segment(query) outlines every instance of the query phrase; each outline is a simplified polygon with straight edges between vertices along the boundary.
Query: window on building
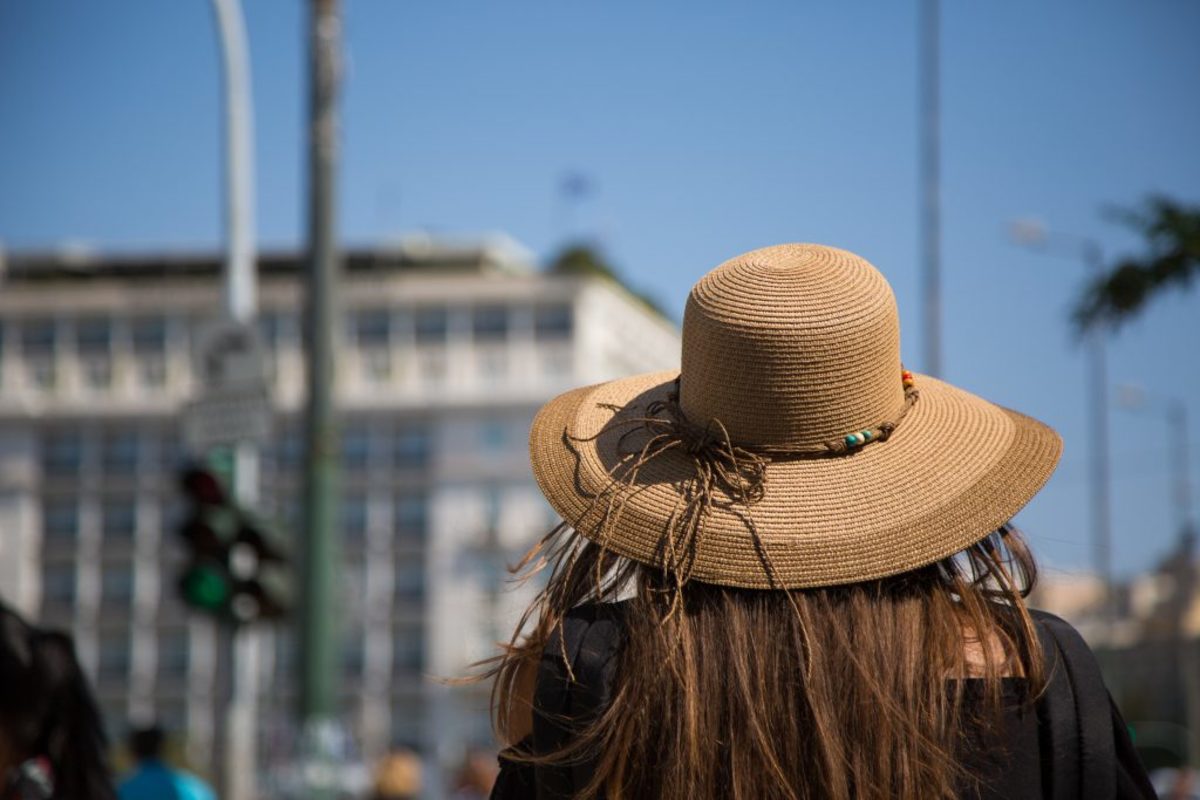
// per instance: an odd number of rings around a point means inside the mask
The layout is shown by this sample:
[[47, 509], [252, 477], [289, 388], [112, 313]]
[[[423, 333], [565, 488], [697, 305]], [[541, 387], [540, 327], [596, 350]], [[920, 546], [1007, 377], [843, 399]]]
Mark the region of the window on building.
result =
[[367, 566], [363, 553], [356, 553], [352, 547], [343, 549], [345, 555], [339, 574], [339, 590], [341, 594], [341, 607], [347, 621], [360, 620], [366, 615], [368, 599], [367, 584]]
[[166, 381], [166, 361], [167, 327], [166, 319], [161, 316], [146, 316], [134, 318], [131, 323], [131, 341], [137, 364], [140, 382], [146, 387], [162, 387]]
[[116, 607], [128, 606], [132, 601], [134, 589], [134, 573], [132, 564], [125, 562], [111, 562], [103, 565], [101, 572], [101, 600], [104, 605]]
[[157, 657], [159, 675], [165, 679], [185, 679], [188, 673], [191, 649], [189, 632], [187, 628], [172, 628], [161, 632], [158, 637]]
[[417, 357], [417, 369], [419, 380], [428, 385], [437, 386], [443, 384], [448, 374], [448, 360], [445, 348], [437, 348], [429, 347], [419, 351]]
[[270, 351], [277, 351], [280, 342], [283, 324], [281, 314], [275, 311], [263, 311], [258, 316], [257, 323], [265, 348]]
[[132, 428], [119, 428], [104, 432], [101, 455], [102, 469], [106, 475], [129, 475], [137, 472], [140, 447], [138, 431]]
[[43, 357], [52, 358], [56, 350], [56, 338], [57, 330], [55, 321], [47, 318], [35, 318], [24, 321], [20, 329], [21, 346], [23, 355], [27, 357]]
[[414, 317], [414, 334], [415, 340], [419, 345], [434, 344], [444, 344], [447, 338], [448, 322], [448, 314], [446, 309], [441, 307], [424, 307], [416, 310]]
[[393, 581], [393, 592], [396, 606], [401, 607], [422, 602], [426, 592], [426, 574], [423, 559], [418, 558], [405, 558], [397, 561]]
[[534, 313], [534, 329], [535, 337], [539, 340], [559, 340], [568, 338], [572, 335], [574, 319], [571, 306], [566, 304], [556, 304], [536, 307]]
[[408, 492], [397, 494], [394, 499], [393, 519], [394, 537], [398, 543], [413, 545], [418, 545], [424, 542], [426, 535], [428, 508], [427, 496], [422, 493]]
[[393, 671], [401, 673], [419, 673], [423, 665], [423, 630], [418, 626], [399, 626], [393, 629]]
[[394, 468], [402, 470], [423, 469], [428, 465], [430, 459], [431, 445], [431, 438], [427, 428], [417, 425], [412, 425], [399, 428], [393, 435], [392, 450], [392, 459]]
[[473, 308], [472, 321], [472, 328], [474, 339], [478, 342], [502, 342], [507, 338], [509, 327], [509, 309], [502, 305], [488, 305]]
[[491, 454], [499, 454], [507, 452], [511, 446], [511, 428], [505, 421], [492, 419], [482, 422], [479, 431], [479, 439], [482, 449]]
[[184, 455], [178, 435], [173, 428], [165, 427], [158, 432], [157, 441], [158, 446], [157, 459], [158, 468], [168, 475], [173, 476], [179, 468], [183, 465]]
[[102, 504], [102, 531], [105, 544], [117, 542], [129, 542], [134, 539], [136, 528], [136, 502], [132, 496], [118, 496], [105, 499]]
[[498, 485], [492, 484], [484, 487], [483, 493], [484, 505], [484, 522], [486, 534], [490, 538], [496, 536], [500, 526], [504, 494], [503, 488]]
[[366, 537], [368, 525], [368, 507], [367, 496], [361, 492], [349, 492], [343, 498], [341, 508], [341, 534], [352, 542], [361, 543]]
[[57, 365], [51, 357], [36, 357], [29, 362], [29, 373], [32, 384], [39, 389], [44, 390], [53, 389], [57, 382]]
[[285, 337], [285, 324], [282, 314], [276, 311], [268, 311], [259, 313], [257, 323], [264, 347], [270, 352], [277, 352], [282, 341]]
[[111, 356], [112, 338], [112, 325], [110, 319], [103, 317], [85, 317], [77, 320], [75, 326], [76, 349], [79, 356], [86, 359], [99, 358], [106, 359]]
[[82, 465], [82, 436], [76, 428], [48, 432], [42, 439], [41, 456], [43, 474], [50, 477], [69, 477], [78, 475]]
[[119, 681], [125, 679], [128, 675], [131, 662], [131, 638], [128, 630], [106, 630], [101, 632], [99, 639], [98, 666], [98, 678], [103, 681]]
[[128, 697], [120, 680], [114, 676], [106, 675], [105, 680], [106, 686], [100, 688], [97, 692], [97, 705], [99, 709], [103, 728], [107, 731], [119, 731], [125, 729], [128, 725], [129, 720]]
[[364, 646], [365, 638], [362, 631], [348, 631], [342, 647], [342, 667], [344, 676], [353, 679], [359, 678], [363, 675], [365, 659]]
[[498, 383], [504, 379], [508, 371], [508, 352], [503, 349], [491, 347], [481, 349], [476, 353], [480, 376], [488, 383]]
[[410, 697], [394, 696], [391, 708], [391, 741], [397, 745], [416, 750], [420, 748], [426, 737], [426, 729], [422, 698], [418, 694]]
[[166, 349], [167, 335], [167, 326], [166, 319], [161, 316], [146, 316], [134, 318], [131, 322], [130, 336], [134, 353], [139, 356], [163, 355]]
[[103, 389], [112, 385], [112, 361], [108, 356], [87, 357], [83, 361], [83, 371], [86, 385], [93, 389]]
[[[153, 716], [157, 725], [167, 731], [189, 731], [187, 702], [181, 701], [156, 698]], [[121, 724], [128, 726], [128, 720], [122, 720]]]
[[370, 437], [368, 429], [363, 424], [351, 424], [346, 426], [342, 433], [342, 462], [345, 469], [353, 471], [366, 469], [370, 461]]
[[285, 429], [276, 437], [273, 447], [273, 458], [276, 470], [285, 473], [297, 472], [302, 464], [304, 453], [304, 446], [299, 432], [294, 426]]
[[49, 542], [73, 542], [78, 538], [79, 528], [79, 512], [78, 501], [71, 497], [55, 498], [43, 498], [42, 511], [43, 537]]
[[274, 636], [275, 673], [281, 680], [289, 680], [293, 677], [298, 661], [298, 647], [297, 636]]
[[364, 371], [369, 381], [373, 383], [386, 383], [392, 376], [392, 354], [390, 350], [382, 348], [374, 348], [366, 350], [362, 353]]
[[54, 319], [44, 318], [34, 318], [23, 322], [20, 329], [21, 348], [33, 385], [41, 389], [50, 389], [54, 387], [57, 378], [56, 355], [56, 345], [57, 327]]
[[358, 311], [352, 318], [354, 340], [361, 349], [371, 349], [386, 348], [390, 345], [391, 331], [391, 315], [387, 309], [366, 309]]
[[277, 505], [277, 515], [283, 530], [295, 536], [299, 536], [303, 518], [303, 508], [299, 497], [291, 493], [281, 493], [278, 498]]
[[73, 562], [45, 562], [42, 571], [42, 605], [43, 613], [69, 611], [75, 604], [77, 597], [77, 571]]
[[167, 374], [166, 361], [164, 356], [144, 356], [138, 358], [138, 375], [143, 386], [154, 388], [165, 386]]

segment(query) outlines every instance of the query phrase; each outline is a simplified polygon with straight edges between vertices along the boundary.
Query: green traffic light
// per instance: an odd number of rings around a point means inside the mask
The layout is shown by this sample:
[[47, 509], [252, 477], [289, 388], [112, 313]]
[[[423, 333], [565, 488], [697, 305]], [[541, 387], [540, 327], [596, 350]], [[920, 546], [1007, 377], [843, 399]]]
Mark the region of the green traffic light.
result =
[[218, 567], [205, 565], [194, 565], [186, 571], [181, 581], [182, 593], [185, 600], [189, 605], [211, 611], [217, 611], [223, 609], [231, 595], [231, 586], [229, 581]]

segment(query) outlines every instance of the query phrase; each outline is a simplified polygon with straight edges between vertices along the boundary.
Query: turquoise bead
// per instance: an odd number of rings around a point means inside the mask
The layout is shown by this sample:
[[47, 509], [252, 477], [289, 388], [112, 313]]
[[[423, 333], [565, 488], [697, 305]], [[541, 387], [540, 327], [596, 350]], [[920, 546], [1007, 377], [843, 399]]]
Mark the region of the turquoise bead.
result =
[[872, 439], [872, 435], [869, 430], [865, 430], [858, 434], [862, 437], [864, 441], [869, 441]]
[[849, 447], [854, 447], [857, 443], [856, 434], [851, 434], [846, 436], [844, 440], [846, 445]]

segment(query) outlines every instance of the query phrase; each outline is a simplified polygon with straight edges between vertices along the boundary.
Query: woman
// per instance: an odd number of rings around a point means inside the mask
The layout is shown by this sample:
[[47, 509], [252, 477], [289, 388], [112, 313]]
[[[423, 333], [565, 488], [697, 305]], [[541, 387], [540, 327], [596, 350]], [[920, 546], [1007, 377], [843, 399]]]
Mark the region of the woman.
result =
[[76, 659], [71, 640], [66, 634], [35, 628], [0, 603], [0, 800], [115, 800], [115, 793], [105, 754], [106, 744], [101, 719], [85, 678]]
[[508, 745], [494, 796], [664, 798], [921, 798], [1154, 797], [1087, 648], [1064, 622], [1028, 611], [1023, 601], [1035, 577], [1034, 562], [1008, 521], [1038, 492], [1058, 463], [1061, 439], [1042, 423], [901, 367], [898, 317], [890, 286], [874, 267], [849, 252], [813, 245], [786, 245], [745, 253], [706, 275], [692, 290], [685, 310], [681, 372], [630, 377], [565, 393], [539, 411], [531, 432], [531, 456], [538, 485], [564, 521], [522, 562], [531, 574], [548, 567], [550, 577], [492, 672], [497, 730]]

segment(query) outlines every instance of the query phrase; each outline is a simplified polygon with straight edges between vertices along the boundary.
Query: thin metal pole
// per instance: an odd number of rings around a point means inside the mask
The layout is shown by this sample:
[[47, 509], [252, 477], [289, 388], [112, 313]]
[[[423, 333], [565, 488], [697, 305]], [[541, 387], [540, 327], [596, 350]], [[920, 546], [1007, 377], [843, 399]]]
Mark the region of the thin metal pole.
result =
[[[305, 426], [306, 448], [300, 632], [300, 716], [303, 734], [313, 756], [321, 757], [336, 728], [335, 583], [336, 548], [334, 527], [337, 490], [337, 431], [331, 387], [334, 381], [333, 342], [339, 267], [335, 223], [335, 178], [337, 154], [337, 99], [341, 29], [339, 0], [312, 0], [310, 7], [310, 96], [308, 256], [306, 306], [307, 373], [308, 393]], [[310, 796], [323, 795], [315, 788]]]
[[920, 147], [922, 279], [923, 302], [924, 358], [923, 371], [938, 377], [942, 371], [941, 313], [941, 230], [940, 205], [940, 0], [921, 0], [919, 53], [920, 73]]
[[[1112, 633], [1112, 626], [1115, 615], [1111, 550], [1112, 535], [1111, 512], [1111, 484], [1107, 363], [1104, 331], [1096, 326], [1087, 335], [1088, 365], [1088, 411], [1091, 446], [1090, 471], [1093, 562], [1103, 587], [1103, 618], [1108, 634]], [[1102, 253], [1095, 243], [1088, 241], [1083, 244], [1083, 254], [1089, 277], [1094, 280], [1103, 274]]]
[[[1168, 402], [1166, 414], [1168, 447], [1171, 452], [1172, 499], [1176, 512], [1179, 540], [1176, 568], [1176, 610], [1177, 666], [1182, 687], [1185, 725], [1188, 730], [1200, 734], [1200, 664], [1197, 658], [1197, 643], [1188, 628], [1188, 615], [1195, 602], [1195, 594], [1197, 590], [1196, 533], [1193, 527], [1189, 453], [1189, 431], [1186, 404], [1181, 400], [1175, 399]], [[1200, 767], [1200, 735], [1188, 738], [1188, 759], [1191, 767]]]
[[246, 31], [239, 0], [212, 0], [221, 47], [224, 97], [225, 190], [226, 269], [224, 287], [224, 305], [230, 317], [239, 321], [252, 321], [256, 308], [255, 239], [253, 155], [253, 120]]
[[1172, 503], [1176, 511], [1176, 525], [1181, 534], [1187, 536], [1193, 535], [1191, 481], [1190, 476], [1189, 431], [1186, 405], [1183, 401], [1176, 399], [1169, 402], [1167, 413], [1169, 442], [1172, 459], [1171, 463], [1172, 483]]
[[[252, 325], [257, 311], [257, 287], [254, 200], [253, 120], [247, 39], [240, 0], [212, 0], [220, 43], [224, 104], [225, 224], [226, 258], [223, 285], [223, 307], [227, 318]], [[258, 645], [253, 632], [235, 630], [223, 625], [217, 636], [222, 677], [217, 701], [222, 711], [224, 732], [219, 738], [217, 752], [222, 797], [232, 800], [248, 800], [256, 794], [256, 741], [254, 725], [258, 688], [253, 666]], [[234, 446], [232, 493], [239, 506], [252, 507], [258, 500], [258, 450], [254, 443], [242, 442]]]

